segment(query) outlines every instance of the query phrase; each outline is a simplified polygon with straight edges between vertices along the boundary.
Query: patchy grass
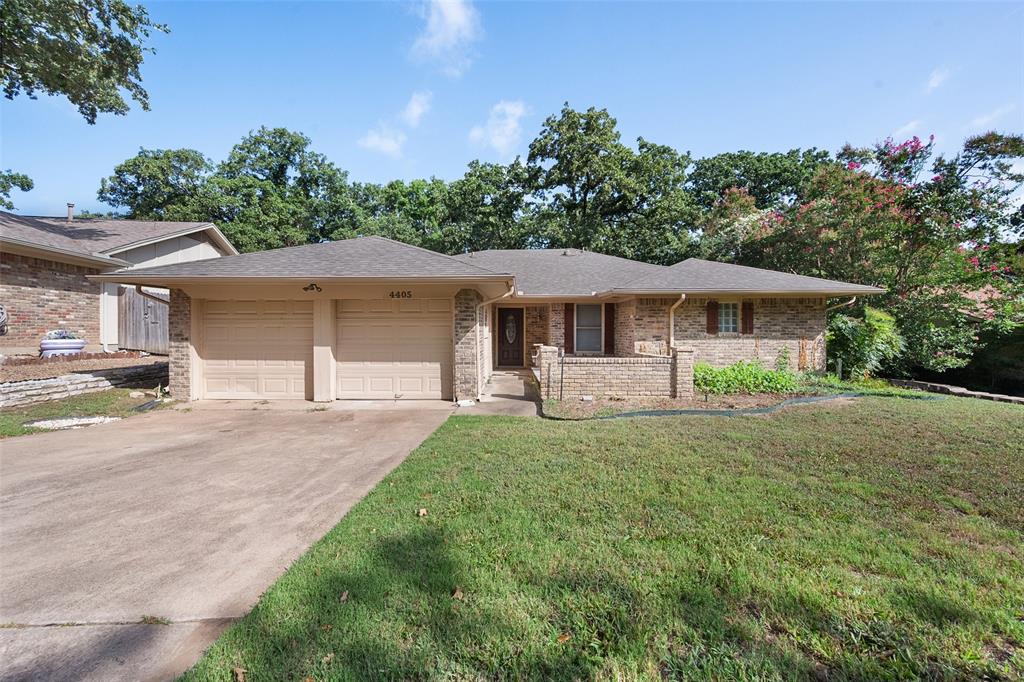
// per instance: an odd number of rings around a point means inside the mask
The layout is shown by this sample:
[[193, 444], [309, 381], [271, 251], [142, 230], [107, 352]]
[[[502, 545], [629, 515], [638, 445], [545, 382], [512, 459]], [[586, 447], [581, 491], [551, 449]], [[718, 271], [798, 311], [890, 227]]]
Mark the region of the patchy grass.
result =
[[0, 439], [44, 431], [25, 426], [25, 423], [43, 419], [50, 419], [72, 417], [103, 416], [126, 417], [135, 414], [132, 409], [154, 398], [150, 395], [140, 398], [131, 398], [129, 394], [140, 389], [111, 389], [104, 391], [79, 395], [68, 398], [19, 407], [8, 408], [0, 411]]
[[759, 418], [673, 417], [571, 423], [498, 417], [452, 417], [266, 592], [254, 610], [223, 634], [185, 680], [224, 680], [240, 667], [248, 680], [403, 679], [1020, 679], [1024, 667], [1024, 412], [1017, 406], [962, 399], [922, 401], [869, 397], [843, 407], [817, 406]]

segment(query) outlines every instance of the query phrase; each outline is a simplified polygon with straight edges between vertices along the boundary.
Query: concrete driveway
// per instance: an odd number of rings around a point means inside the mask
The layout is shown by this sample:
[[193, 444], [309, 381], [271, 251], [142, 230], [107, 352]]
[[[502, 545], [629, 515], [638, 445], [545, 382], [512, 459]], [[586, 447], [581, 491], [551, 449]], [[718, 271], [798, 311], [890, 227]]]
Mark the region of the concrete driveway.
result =
[[[168, 679], [186, 670], [225, 627], [252, 607], [261, 593], [452, 412], [445, 403], [335, 405], [322, 412], [294, 402], [289, 410], [238, 402], [231, 405], [201, 404], [190, 411], [168, 410], [80, 430], [40, 434], [0, 441], [0, 665], [0, 680], [83, 679]], [[139, 624], [148, 615], [158, 624]]]

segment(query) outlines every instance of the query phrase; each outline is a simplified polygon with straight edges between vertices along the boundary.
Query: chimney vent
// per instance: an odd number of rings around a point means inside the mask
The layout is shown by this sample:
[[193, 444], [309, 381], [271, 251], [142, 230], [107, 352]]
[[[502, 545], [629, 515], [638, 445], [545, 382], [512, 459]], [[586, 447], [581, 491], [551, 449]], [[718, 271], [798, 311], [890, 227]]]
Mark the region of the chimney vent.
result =
[[74, 218], [74, 210], [75, 204], [71, 202], [67, 202], [67, 222], [71, 222]]

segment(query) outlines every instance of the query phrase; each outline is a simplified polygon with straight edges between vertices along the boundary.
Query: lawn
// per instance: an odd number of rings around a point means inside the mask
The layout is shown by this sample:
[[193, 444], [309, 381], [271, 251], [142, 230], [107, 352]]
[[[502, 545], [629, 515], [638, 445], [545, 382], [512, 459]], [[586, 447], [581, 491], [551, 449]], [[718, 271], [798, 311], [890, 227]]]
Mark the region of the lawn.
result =
[[25, 423], [43, 419], [51, 419], [69, 417], [80, 417], [104, 415], [118, 417], [127, 417], [135, 414], [134, 408], [153, 399], [152, 394], [139, 398], [131, 398], [130, 393], [140, 389], [111, 389], [37, 404], [0, 410], [0, 439], [15, 436], [38, 432], [43, 430], [25, 426]]
[[184, 679], [201, 680], [405, 679], [1020, 679], [1024, 665], [1024, 412], [1016, 406], [952, 398], [933, 402], [870, 396], [853, 402], [794, 408], [768, 417], [674, 417], [568, 422], [492, 417], [452, 417], [272, 587], [253, 611], [225, 633]]

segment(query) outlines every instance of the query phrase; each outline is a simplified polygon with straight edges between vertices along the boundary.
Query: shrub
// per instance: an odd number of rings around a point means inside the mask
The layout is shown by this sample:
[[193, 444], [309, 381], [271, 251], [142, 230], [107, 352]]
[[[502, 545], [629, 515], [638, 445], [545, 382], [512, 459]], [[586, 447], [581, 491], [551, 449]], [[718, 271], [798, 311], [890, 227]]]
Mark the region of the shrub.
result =
[[877, 372], [883, 364], [894, 360], [902, 354], [906, 345], [897, 328], [895, 319], [887, 313], [871, 307], [865, 307], [863, 320], [837, 313], [829, 320], [827, 340], [829, 354], [834, 359], [841, 360], [844, 373], [852, 378], [866, 378]]
[[694, 367], [694, 385], [697, 392], [709, 394], [754, 393], [781, 393], [794, 391], [798, 384], [796, 376], [788, 371], [772, 370], [766, 368], [758, 362], [746, 362], [742, 361], [724, 368], [715, 368], [705, 363], [697, 363]]

